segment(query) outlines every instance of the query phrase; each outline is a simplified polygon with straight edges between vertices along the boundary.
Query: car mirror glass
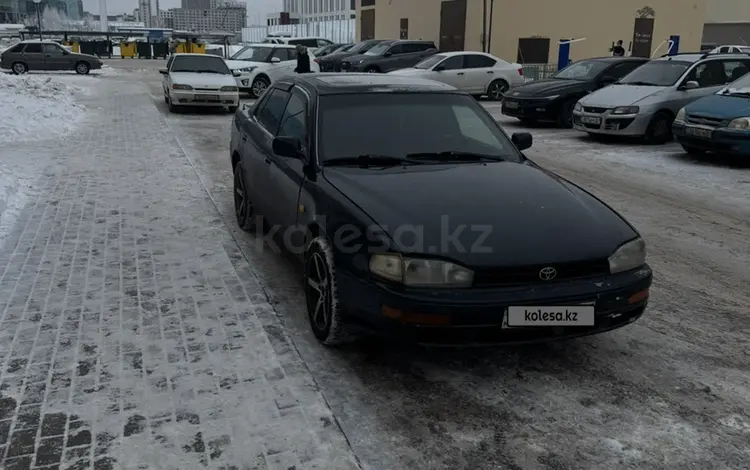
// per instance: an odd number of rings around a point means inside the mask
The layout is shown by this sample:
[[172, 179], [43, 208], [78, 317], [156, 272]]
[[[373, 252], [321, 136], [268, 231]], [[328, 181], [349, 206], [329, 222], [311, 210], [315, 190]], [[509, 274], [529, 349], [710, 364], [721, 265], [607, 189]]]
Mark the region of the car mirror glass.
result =
[[511, 140], [518, 150], [521, 151], [525, 150], [531, 147], [533, 143], [533, 138], [531, 133], [525, 132], [514, 133], [511, 137]]

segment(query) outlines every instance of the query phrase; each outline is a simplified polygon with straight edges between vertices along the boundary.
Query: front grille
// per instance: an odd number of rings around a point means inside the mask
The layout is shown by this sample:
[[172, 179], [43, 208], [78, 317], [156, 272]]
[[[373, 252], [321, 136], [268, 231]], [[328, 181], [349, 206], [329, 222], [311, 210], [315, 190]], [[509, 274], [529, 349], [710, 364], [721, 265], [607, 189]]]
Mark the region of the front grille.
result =
[[720, 118], [706, 116], [694, 114], [686, 115], [686, 122], [691, 124], [702, 125], [716, 128], [725, 126], [729, 123]]
[[634, 120], [634, 118], [626, 118], [624, 119], [609, 119], [604, 122], [603, 129], [608, 130], [619, 130], [627, 128]]
[[607, 111], [607, 108], [593, 107], [583, 107], [584, 112], [590, 113], [601, 114], [602, 114]]
[[219, 90], [219, 88], [194, 88], [195, 91], [203, 91], [218, 92]]
[[[556, 265], [543, 265], [483, 270], [479, 270], [475, 272], [474, 286], [479, 287], [484, 287], [520, 284], [544, 284], [562, 281], [595, 277], [609, 275], [609, 265], [607, 260], [592, 261], [560, 264]], [[540, 270], [548, 267], [553, 267], [558, 272], [552, 281], [545, 281], [540, 278]]]

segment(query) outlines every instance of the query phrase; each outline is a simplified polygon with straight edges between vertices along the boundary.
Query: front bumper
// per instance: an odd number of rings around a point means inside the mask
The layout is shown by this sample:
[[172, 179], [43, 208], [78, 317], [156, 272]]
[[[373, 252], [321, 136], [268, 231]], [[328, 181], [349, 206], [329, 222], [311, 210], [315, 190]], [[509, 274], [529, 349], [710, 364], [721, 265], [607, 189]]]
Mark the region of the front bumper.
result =
[[236, 83], [242, 92], [246, 92], [250, 90], [252, 86], [254, 80], [258, 73], [252, 72], [241, 72], [241, 75], [235, 78]]
[[505, 115], [522, 119], [537, 120], [543, 121], [550, 120], [556, 120], [559, 106], [559, 100], [554, 100], [522, 97], [516, 98], [503, 98], [501, 112]]
[[175, 90], [170, 90], [170, 94], [173, 102], [178, 105], [214, 107], [233, 106], [239, 106], [239, 92], [224, 92]]
[[645, 135], [651, 120], [653, 114], [649, 113], [643, 114], [612, 114], [612, 109], [598, 109], [597, 112], [588, 112], [584, 109], [583, 111], [573, 111], [573, 128], [579, 131], [595, 134], [614, 135], [634, 137]]
[[[483, 289], [436, 291], [411, 289], [399, 290], [390, 286], [361, 279], [340, 270], [336, 276], [340, 303], [346, 315], [346, 321], [358, 329], [388, 337], [424, 344], [511, 344], [539, 342], [597, 334], [624, 326], [637, 320], [644, 312], [648, 302], [648, 290], [652, 281], [652, 270], [647, 266], [637, 270], [612, 276], [552, 283], [544, 285], [503, 287]], [[595, 302], [595, 325], [556, 327], [542, 326], [518, 328], [503, 327], [506, 309], [511, 306], [571, 306]]]
[[750, 131], [731, 130], [727, 128], [708, 128], [704, 126], [692, 126], [710, 132], [710, 137], [701, 137], [687, 134], [686, 129], [689, 125], [682, 121], [674, 121], [672, 129], [676, 140], [681, 144], [716, 153], [744, 156], [750, 157]]

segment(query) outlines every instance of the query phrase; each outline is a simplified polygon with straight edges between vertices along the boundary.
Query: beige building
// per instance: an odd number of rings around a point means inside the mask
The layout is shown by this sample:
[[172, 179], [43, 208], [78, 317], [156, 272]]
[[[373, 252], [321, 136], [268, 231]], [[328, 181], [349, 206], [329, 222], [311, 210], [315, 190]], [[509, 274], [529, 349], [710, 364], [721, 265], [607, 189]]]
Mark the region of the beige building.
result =
[[[408, 39], [433, 40], [441, 50], [483, 50], [483, 39], [487, 38], [491, 53], [509, 61], [521, 61], [525, 63], [557, 63], [558, 43], [561, 39], [586, 39], [571, 44], [570, 55], [571, 60], [608, 55], [614, 41], [622, 40], [624, 47], [634, 55], [647, 56], [666, 53], [666, 42], [672, 34], [680, 36], [679, 51], [699, 51], [706, 14], [706, 0], [463, 0], [356, 0], [357, 38]], [[495, 3], [490, 16], [490, 3]], [[485, 16], [484, 3], [488, 11]]]
[[714, 45], [728, 44], [729, 45], [737, 45], [750, 44], [750, 0], [706, 0], [706, 18], [703, 33], [703, 43]]

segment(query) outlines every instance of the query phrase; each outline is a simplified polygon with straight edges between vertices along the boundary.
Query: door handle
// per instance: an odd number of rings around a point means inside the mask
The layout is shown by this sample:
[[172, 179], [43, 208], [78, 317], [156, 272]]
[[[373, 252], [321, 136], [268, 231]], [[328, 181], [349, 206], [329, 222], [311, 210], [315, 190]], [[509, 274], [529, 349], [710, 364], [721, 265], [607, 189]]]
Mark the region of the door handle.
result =
[[463, 72], [460, 72], [456, 74], [460, 76], [463, 75], [465, 74]]
[[266, 157], [265, 160], [264, 158], [265, 163], [270, 165], [271, 164], [271, 160], [270, 159]]
[[245, 142], [249, 139], [247, 137], [246, 135], [242, 135], [242, 141]]
[[494, 74], [494, 71], [488, 71], [485, 73], [490, 74]]

